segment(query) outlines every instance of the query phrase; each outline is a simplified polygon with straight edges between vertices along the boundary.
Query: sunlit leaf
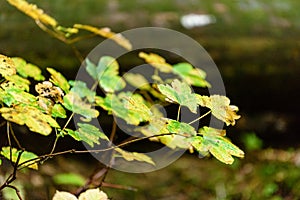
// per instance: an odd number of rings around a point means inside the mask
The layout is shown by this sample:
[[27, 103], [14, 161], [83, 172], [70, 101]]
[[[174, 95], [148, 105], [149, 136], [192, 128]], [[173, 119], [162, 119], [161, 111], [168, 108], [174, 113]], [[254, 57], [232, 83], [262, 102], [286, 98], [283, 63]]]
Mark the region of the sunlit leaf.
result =
[[56, 192], [53, 197], [52, 200], [78, 200], [75, 195], [72, 194], [68, 192], [60, 191], [56, 191]]
[[9, 3], [27, 15], [32, 18], [36, 21], [40, 22], [46, 25], [51, 25], [49, 26], [55, 27], [57, 24], [56, 20], [50, 16], [44, 13], [44, 11], [36, 6], [35, 4], [29, 4], [27, 1], [23, 0], [7, 0]]
[[149, 120], [151, 115], [151, 111], [150, 110], [140, 98], [141, 96], [136, 94], [128, 93], [121, 93], [117, 96], [113, 94], [107, 95], [104, 100], [104, 102], [101, 102], [101, 107], [106, 110], [113, 113], [116, 116], [123, 119], [124, 120], [129, 124], [136, 125], [140, 124], [140, 122], [144, 122]]
[[169, 85], [158, 84], [158, 88], [162, 94], [163, 94], [168, 98], [166, 99], [172, 102], [176, 102], [181, 105], [189, 108], [191, 112], [196, 113], [198, 105], [197, 104], [197, 99], [194, 93], [192, 93], [190, 86], [184, 82], [180, 82], [180, 81], [176, 79], [172, 82], [171, 86]]
[[0, 108], [0, 114], [1, 112], [3, 118], [9, 121], [16, 123], [20, 125], [26, 125], [31, 131], [39, 133], [43, 135], [48, 135], [51, 133], [52, 129], [51, 127], [58, 128], [60, 128], [59, 124], [50, 116], [46, 114], [42, 113], [43, 112], [35, 107], [21, 104], [11, 108]]
[[62, 185], [68, 185], [81, 186], [85, 184], [85, 179], [81, 176], [79, 174], [71, 173], [59, 173], [61, 174], [56, 174], [52, 177], [55, 184]]
[[[18, 165], [19, 164], [20, 164], [27, 161], [29, 162], [23, 165], [25, 166], [36, 170], [38, 169], [38, 164], [33, 161], [28, 161], [32, 159], [38, 158], [38, 156], [31, 152], [25, 151], [22, 152]], [[1, 154], [2, 155], [6, 158], [9, 159], [11, 158], [14, 163], [16, 162], [19, 155], [20, 152], [21, 154], [21, 151], [16, 149], [17, 148], [6, 147], [2, 147]]]
[[225, 132], [224, 130], [220, 130], [209, 127], [204, 127], [198, 131], [203, 136], [198, 136], [191, 138], [191, 143], [194, 148], [201, 153], [209, 151], [212, 155], [222, 162], [228, 164], [232, 164], [234, 160], [232, 156], [240, 157], [243, 158], [244, 156], [244, 152], [238, 148], [238, 147], [231, 143], [232, 142], [223, 136], [225, 136]]
[[148, 163], [154, 165], [155, 165], [155, 164], [151, 157], [147, 156], [146, 154], [134, 152], [130, 152], [123, 150], [119, 148], [115, 148], [115, 151], [121, 155], [125, 160], [130, 161], [134, 161], [134, 160]]
[[47, 68], [47, 70], [51, 75], [50, 81], [55, 85], [62, 89], [65, 93], [68, 93], [69, 91], [70, 86], [67, 80], [63, 75], [52, 68]]
[[14, 63], [11, 59], [11, 58], [8, 57], [1, 54], [0, 55], [0, 75], [2, 75], [4, 77], [10, 76], [16, 74], [16, 69]]
[[162, 72], [163, 72], [167, 73], [172, 72], [172, 66], [166, 62], [164, 58], [156, 54], [152, 53], [146, 54], [148, 53], [140, 52], [139, 55], [139, 57], [144, 59], [146, 62], [150, 64], [157, 69]]
[[64, 99], [63, 106], [67, 109], [73, 112], [81, 115], [85, 117], [86, 118], [96, 118], [99, 114], [99, 112], [91, 107], [91, 104], [85, 103], [83, 99], [82, 100], [78, 94], [73, 92], [69, 92], [68, 94], [64, 96]]
[[32, 63], [27, 63], [24, 59], [17, 57], [13, 57], [12, 59], [15, 65], [17, 71], [21, 76], [25, 78], [30, 77], [34, 79], [34, 80], [41, 81], [45, 79], [45, 77], [41, 74], [42, 72], [40, 68], [35, 65], [31, 64]]
[[196, 68], [194, 68], [191, 64], [187, 63], [179, 63], [173, 66], [173, 72], [178, 75], [189, 84], [194, 86], [203, 87], [210, 87], [210, 84], [205, 80], [206, 76], [206, 73], [200, 69]]
[[103, 37], [108, 38], [114, 41], [121, 46], [128, 50], [131, 50], [132, 48], [132, 46], [130, 42], [120, 34], [117, 34], [111, 31], [110, 28], [98, 28], [93, 26], [80, 24], [76, 24], [75, 23], [74, 28], [81, 29], [91, 32], [97, 35], [99, 35]]
[[130, 84], [136, 88], [139, 89], [144, 90], [148, 90], [152, 87], [149, 84], [149, 83], [145, 77], [143, 75], [135, 73], [126, 73], [124, 76], [125, 80]]
[[100, 143], [99, 139], [108, 140], [109, 140], [107, 136], [96, 127], [94, 125], [83, 123], [78, 123], [78, 130], [74, 131], [70, 129], [66, 129], [68, 135], [69, 135], [78, 141], [83, 141], [90, 145], [92, 148], [94, 145], [95, 144], [100, 144]]
[[230, 105], [230, 100], [226, 96], [214, 95], [209, 96], [211, 97], [206, 96], [202, 96], [197, 94], [196, 97], [197, 97], [197, 101], [200, 106], [206, 107], [211, 109], [212, 113], [216, 118], [225, 122], [227, 126], [230, 125], [235, 125], [235, 120], [239, 119], [241, 115], [237, 115], [236, 112], [238, 111], [238, 107], [234, 106], [235, 105]]
[[33, 95], [24, 91], [21, 89], [13, 87], [9, 87], [4, 90], [0, 89], [0, 100], [6, 104], [8, 106], [10, 106], [14, 104], [24, 103], [29, 105], [35, 102], [36, 102], [36, 97]]
[[80, 194], [78, 200], [108, 200], [108, 198], [107, 194], [102, 191], [98, 190], [100, 189], [98, 188], [94, 189], [90, 189]]
[[51, 116], [52, 114], [52, 117], [66, 118], [67, 117], [65, 109], [59, 104], [55, 104], [52, 109]]
[[126, 84], [124, 80], [119, 76], [118, 75], [119, 65], [115, 59], [109, 56], [104, 56], [102, 57], [101, 57], [97, 65], [97, 66], [87, 59], [86, 63], [87, 65], [86, 69], [89, 74], [96, 80], [98, 81], [100, 86], [107, 92], [111, 92], [118, 91], [124, 88]]
[[12, 87], [16, 87], [19, 88], [28, 92], [29, 90], [30, 81], [21, 77], [17, 75], [14, 75], [6, 77], [6, 81], [7, 80], [13, 84], [15, 85]]
[[187, 136], [192, 136], [197, 134], [195, 128], [190, 125], [186, 123], [182, 122], [179, 122], [175, 120], [169, 120], [167, 126], [168, 131], [171, 133], [175, 133]]
[[95, 101], [95, 98], [96, 92], [91, 90], [87, 87], [86, 83], [78, 80], [74, 81], [69, 81], [70, 85], [72, 86], [71, 91], [78, 94], [81, 98], [87, 98], [88, 101], [91, 102], [91, 103]]

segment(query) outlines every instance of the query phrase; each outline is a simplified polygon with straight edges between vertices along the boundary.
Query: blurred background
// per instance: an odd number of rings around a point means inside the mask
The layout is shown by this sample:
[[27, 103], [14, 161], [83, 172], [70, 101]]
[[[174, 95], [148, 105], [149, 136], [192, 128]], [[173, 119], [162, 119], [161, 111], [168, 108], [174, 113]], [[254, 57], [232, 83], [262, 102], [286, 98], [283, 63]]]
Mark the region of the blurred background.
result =
[[[300, 104], [300, 69], [299, 65], [300, 57], [300, 1], [288, 0], [252, 0], [236, 1], [214, 0], [210, 1], [198, 0], [133, 0], [129, 1], [113, 0], [62, 0], [40, 1], [29, 1], [35, 3], [64, 26], [71, 26], [75, 23], [88, 24], [101, 27], [110, 27], [115, 33], [138, 27], [152, 26], [169, 28], [183, 33], [198, 41], [212, 57], [219, 69], [225, 84], [227, 95], [233, 104], [239, 106], [242, 117], [235, 126], [227, 129], [229, 137], [247, 153], [245, 159], [236, 161], [231, 167], [211, 159], [199, 159], [194, 155], [186, 155], [165, 169], [147, 174], [127, 174], [113, 171], [109, 173], [107, 180], [114, 183], [129, 185], [138, 188], [138, 192], [104, 188], [114, 199], [165, 200], [178, 199], [182, 200], [189, 199], [299, 199], [300, 195], [300, 126]], [[70, 79], [74, 78], [74, 74], [80, 65], [70, 47], [44, 33], [31, 19], [11, 6], [5, 1], [0, 1], [0, 53], [10, 56], [20, 56], [28, 61], [44, 68], [49, 66], [57, 68]], [[93, 170], [89, 166], [93, 159], [82, 162], [71, 156], [71, 163], [60, 160], [50, 161], [48, 165], [41, 169], [45, 176], [73, 169], [75, 164], [75, 171], [82, 175], [86, 175]], [[79, 42], [76, 47], [85, 55], [103, 40], [95, 38]], [[40, 195], [51, 193], [51, 189], [45, 190], [41, 183], [41, 190], [35, 194], [37, 199]], [[32, 192], [30, 186], [24, 185], [25, 189]], [[55, 168], [59, 164], [63, 169]]]

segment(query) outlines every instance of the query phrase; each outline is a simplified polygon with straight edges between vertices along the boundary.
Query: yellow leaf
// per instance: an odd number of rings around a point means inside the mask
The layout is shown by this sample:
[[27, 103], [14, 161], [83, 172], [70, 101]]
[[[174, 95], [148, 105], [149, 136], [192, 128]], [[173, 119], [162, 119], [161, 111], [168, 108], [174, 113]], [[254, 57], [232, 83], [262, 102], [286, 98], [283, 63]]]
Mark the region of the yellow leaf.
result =
[[115, 151], [119, 153], [125, 160], [130, 161], [136, 160], [138, 161], [145, 162], [150, 164], [155, 165], [155, 164], [151, 157], [147, 156], [146, 154], [134, 152], [130, 152], [123, 150], [119, 148], [115, 148]]
[[0, 55], [0, 74], [4, 77], [10, 76], [16, 74], [16, 69], [13, 61], [8, 57], [1, 54]]
[[36, 21], [38, 21], [46, 25], [49, 25], [53, 27], [57, 26], [57, 22], [55, 19], [48, 15], [44, 13], [44, 11], [36, 6], [35, 4], [31, 4], [24, 0], [7, 0], [9, 3], [27, 15]]
[[140, 52], [139, 55], [140, 58], [142, 58], [148, 63], [162, 72], [163, 72], [167, 73], [172, 72], [173, 68], [170, 64], [166, 63], [165, 59], [162, 57], [156, 54], [152, 53], [146, 54], [148, 53]]
[[214, 95], [209, 96], [211, 97], [205, 96], [203, 96], [196, 94], [197, 99], [197, 103], [201, 106], [206, 107], [211, 109], [212, 113], [216, 118], [225, 122], [227, 126], [230, 125], [235, 125], [235, 120], [239, 119], [241, 116], [236, 114], [237, 110], [238, 112], [238, 107], [233, 105], [230, 105], [230, 100], [226, 96]]
[[108, 38], [114, 41], [121, 46], [128, 50], [131, 50], [132, 48], [132, 46], [130, 42], [120, 34], [115, 33], [110, 30], [110, 28], [98, 28], [93, 26], [80, 24], [74, 24], [74, 28], [85, 30], [97, 34], [95, 35], [99, 35], [103, 37]]

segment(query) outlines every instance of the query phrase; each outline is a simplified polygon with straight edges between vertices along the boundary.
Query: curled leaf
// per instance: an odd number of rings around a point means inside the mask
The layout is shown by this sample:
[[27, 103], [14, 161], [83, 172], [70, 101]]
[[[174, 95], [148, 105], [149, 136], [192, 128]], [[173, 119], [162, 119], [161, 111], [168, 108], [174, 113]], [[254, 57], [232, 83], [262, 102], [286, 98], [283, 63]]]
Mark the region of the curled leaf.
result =
[[235, 113], [238, 111], [238, 107], [233, 105], [230, 105], [230, 100], [226, 96], [214, 95], [209, 96], [211, 97], [206, 96], [202, 96], [197, 94], [196, 96], [197, 98], [197, 103], [201, 106], [206, 107], [211, 109], [212, 113], [216, 118], [225, 122], [227, 126], [230, 125], [235, 125], [235, 121], [241, 117]]
[[78, 29], [82, 29], [96, 34], [97, 35], [99, 35], [103, 37], [108, 38], [114, 41], [121, 46], [128, 50], [131, 50], [132, 48], [132, 46], [130, 42], [120, 34], [115, 33], [110, 30], [110, 28], [98, 28], [93, 26], [80, 24], [74, 24], [74, 28]]
[[134, 161], [134, 160], [148, 163], [154, 165], [155, 165], [155, 164], [151, 157], [147, 156], [146, 154], [134, 152], [129, 152], [119, 148], [115, 148], [115, 151], [122, 156], [125, 160], [130, 161]]
[[173, 72], [178, 75], [189, 84], [194, 86], [203, 87], [210, 87], [210, 84], [205, 80], [206, 76], [206, 73], [200, 69], [198, 68], [194, 68], [191, 64], [187, 63], [179, 63], [173, 66]]
[[165, 61], [165, 59], [157, 54], [151, 53], [148, 54], [143, 52], [140, 52], [139, 55], [139, 57], [144, 59], [147, 63], [151, 64], [151, 65], [159, 70], [159, 71], [167, 73], [172, 72], [172, 66]]
[[7, 0], [10, 4], [18, 9], [27, 15], [32, 18], [36, 21], [38, 21], [46, 25], [49, 25], [53, 27], [57, 26], [57, 23], [55, 19], [48, 15], [44, 13], [44, 11], [36, 6], [35, 4], [31, 4], [24, 0]]
[[62, 89], [65, 93], [68, 93], [69, 91], [70, 86], [67, 80], [63, 75], [52, 68], [47, 68], [47, 70], [51, 75], [50, 81], [55, 85]]

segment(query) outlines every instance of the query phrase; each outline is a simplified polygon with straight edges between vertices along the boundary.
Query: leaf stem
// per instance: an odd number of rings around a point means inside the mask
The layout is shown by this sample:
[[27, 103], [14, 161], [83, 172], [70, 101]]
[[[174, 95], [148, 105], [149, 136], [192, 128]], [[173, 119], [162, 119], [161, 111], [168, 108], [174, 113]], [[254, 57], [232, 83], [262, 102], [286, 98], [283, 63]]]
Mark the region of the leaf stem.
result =
[[181, 120], [180, 119], [180, 116], [181, 106], [180, 104], [178, 109], [177, 116], [177, 121]]
[[192, 124], [197, 121], [200, 120], [206, 116], [211, 113], [211, 110], [209, 111], [203, 115], [188, 123], [189, 125]]

